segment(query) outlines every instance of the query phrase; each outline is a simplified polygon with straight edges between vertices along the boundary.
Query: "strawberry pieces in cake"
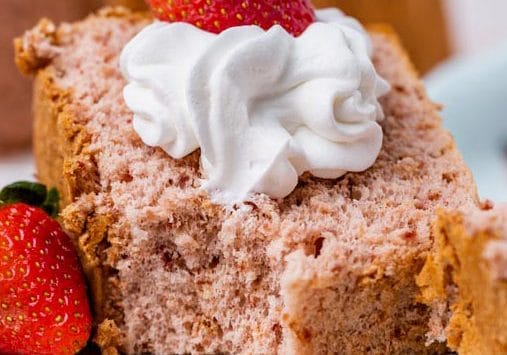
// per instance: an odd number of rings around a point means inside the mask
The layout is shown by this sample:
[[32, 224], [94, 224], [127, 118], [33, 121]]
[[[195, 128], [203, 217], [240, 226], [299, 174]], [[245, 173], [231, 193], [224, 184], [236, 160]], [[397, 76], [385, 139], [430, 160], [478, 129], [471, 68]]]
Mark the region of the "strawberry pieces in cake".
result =
[[[44, 186], [30, 183], [17, 183], [6, 188], [0, 194], [0, 274], [0, 354], [74, 354], [86, 345], [91, 332], [91, 315], [87, 295], [87, 289], [78, 258], [71, 241], [61, 228], [57, 221], [51, 218], [46, 211], [32, 205], [40, 205], [53, 214], [57, 209], [57, 193], [53, 189], [48, 195]], [[26, 201], [31, 204], [22, 203], [16, 201]]]
[[146, 0], [155, 17], [163, 21], [176, 22], [185, 22], [190, 23], [204, 30], [215, 33], [219, 33], [230, 27], [246, 25], [257, 25], [267, 30], [275, 25], [280, 25], [295, 36], [300, 35], [309, 25], [315, 21], [315, 12], [310, 0], [240, 0], [236, 1], [226, 0]]

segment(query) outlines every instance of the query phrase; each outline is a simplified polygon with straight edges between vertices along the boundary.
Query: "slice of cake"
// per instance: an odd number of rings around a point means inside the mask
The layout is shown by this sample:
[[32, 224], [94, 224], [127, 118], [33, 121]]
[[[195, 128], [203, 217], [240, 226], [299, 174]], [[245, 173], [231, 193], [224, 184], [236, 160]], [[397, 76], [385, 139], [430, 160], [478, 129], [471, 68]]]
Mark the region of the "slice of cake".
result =
[[393, 87], [382, 100], [384, 141], [382, 150], [374, 166], [363, 173], [350, 173], [339, 179], [319, 179], [306, 174], [288, 197], [277, 201], [258, 193], [246, 202], [228, 209], [210, 202], [208, 195], [199, 188], [202, 182], [198, 151], [180, 160], [171, 159], [163, 150], [146, 146], [132, 128], [133, 115], [121, 98], [125, 82], [118, 69], [119, 54], [129, 40], [152, 20], [146, 16], [117, 9], [107, 9], [80, 22], [55, 27], [45, 21], [17, 41], [17, 58], [20, 69], [35, 76], [35, 153], [40, 181], [60, 188], [66, 205], [61, 219], [74, 238], [93, 292], [98, 330], [95, 340], [107, 354], [120, 350], [129, 353], [309, 353], [427, 353], [446, 352], [442, 344], [425, 345], [431, 308], [417, 303], [418, 288], [415, 280], [432, 245], [431, 224], [437, 208], [468, 209], [476, 204], [476, 190], [472, 178], [438, 116], [439, 107], [428, 100], [423, 87], [395, 36], [384, 27], [371, 27], [375, 68]]
[[433, 307], [434, 315], [431, 320], [432, 330], [429, 340], [446, 341], [451, 349], [462, 354], [507, 354], [507, 205], [491, 209], [464, 213], [441, 213], [434, 229], [436, 240], [434, 247], [418, 279], [418, 283], [421, 287], [424, 302]]

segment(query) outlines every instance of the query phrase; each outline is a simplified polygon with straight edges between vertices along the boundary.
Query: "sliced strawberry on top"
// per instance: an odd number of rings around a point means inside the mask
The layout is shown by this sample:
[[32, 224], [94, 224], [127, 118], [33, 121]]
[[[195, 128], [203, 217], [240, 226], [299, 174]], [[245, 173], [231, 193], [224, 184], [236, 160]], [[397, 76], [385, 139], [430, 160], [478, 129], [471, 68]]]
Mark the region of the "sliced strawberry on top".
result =
[[309, 25], [315, 21], [315, 12], [310, 0], [209, 0], [146, 0], [156, 18], [164, 21], [175, 22], [187, 22], [212, 33], [219, 33], [228, 28], [243, 25], [257, 25], [267, 30], [275, 25], [280, 25], [295, 36], [300, 35]]
[[22, 200], [38, 205], [42, 205], [53, 214], [56, 210], [57, 196], [54, 189], [48, 196], [43, 185], [27, 183], [17, 183], [5, 189], [0, 194], [1, 205], [0, 210], [0, 354], [74, 354], [86, 345], [91, 329], [91, 316], [87, 296], [87, 290], [76, 252], [71, 241], [57, 222], [48, 215], [43, 209], [14, 201]]

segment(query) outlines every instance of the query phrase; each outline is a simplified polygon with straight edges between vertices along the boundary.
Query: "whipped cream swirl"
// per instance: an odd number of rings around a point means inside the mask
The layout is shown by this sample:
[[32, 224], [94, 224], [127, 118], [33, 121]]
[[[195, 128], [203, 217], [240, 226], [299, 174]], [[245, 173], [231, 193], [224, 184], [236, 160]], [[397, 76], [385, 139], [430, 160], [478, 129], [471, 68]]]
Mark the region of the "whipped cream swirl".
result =
[[306, 171], [320, 178], [337, 178], [349, 171], [362, 171], [374, 164], [382, 145], [382, 130], [377, 121], [384, 117], [377, 98], [389, 91], [389, 85], [378, 76], [370, 59], [371, 47], [368, 35], [358, 22], [333, 9], [317, 11], [318, 22], [313, 24], [300, 36], [295, 38], [278, 25], [266, 31], [256, 26], [244, 26], [231, 28], [217, 35], [203, 31], [189, 24], [156, 22], [142, 30], [125, 48], [121, 57], [121, 70], [128, 82], [124, 92], [125, 103], [134, 113], [134, 128], [147, 145], [160, 147], [177, 160], [200, 148], [202, 169], [205, 175], [203, 185], [216, 203], [229, 204], [244, 201], [251, 192], [265, 193], [273, 198], [282, 198], [291, 193], [298, 183], [298, 177]]

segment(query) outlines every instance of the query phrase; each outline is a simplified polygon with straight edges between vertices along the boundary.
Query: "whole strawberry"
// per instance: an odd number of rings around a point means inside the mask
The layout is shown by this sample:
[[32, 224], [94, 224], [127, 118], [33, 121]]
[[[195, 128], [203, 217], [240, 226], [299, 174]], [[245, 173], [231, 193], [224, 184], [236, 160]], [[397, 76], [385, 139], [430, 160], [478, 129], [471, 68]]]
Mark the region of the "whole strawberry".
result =
[[[0, 194], [0, 291], [0, 353], [15, 354], [74, 354], [86, 345], [91, 329], [91, 317], [85, 282], [75, 250], [69, 238], [57, 223], [44, 209], [30, 205], [40, 205], [53, 214], [57, 209], [57, 193], [52, 189], [48, 195], [43, 185], [22, 182], [8, 186]], [[16, 202], [22, 200], [31, 204]]]
[[228, 28], [243, 25], [257, 25], [267, 30], [275, 25], [280, 25], [295, 36], [300, 35], [309, 25], [315, 21], [315, 12], [310, 0], [240, 0], [236, 1], [226, 0], [146, 0], [156, 18], [164, 21], [175, 22], [185, 22], [190, 23], [204, 30], [215, 33], [219, 33]]

